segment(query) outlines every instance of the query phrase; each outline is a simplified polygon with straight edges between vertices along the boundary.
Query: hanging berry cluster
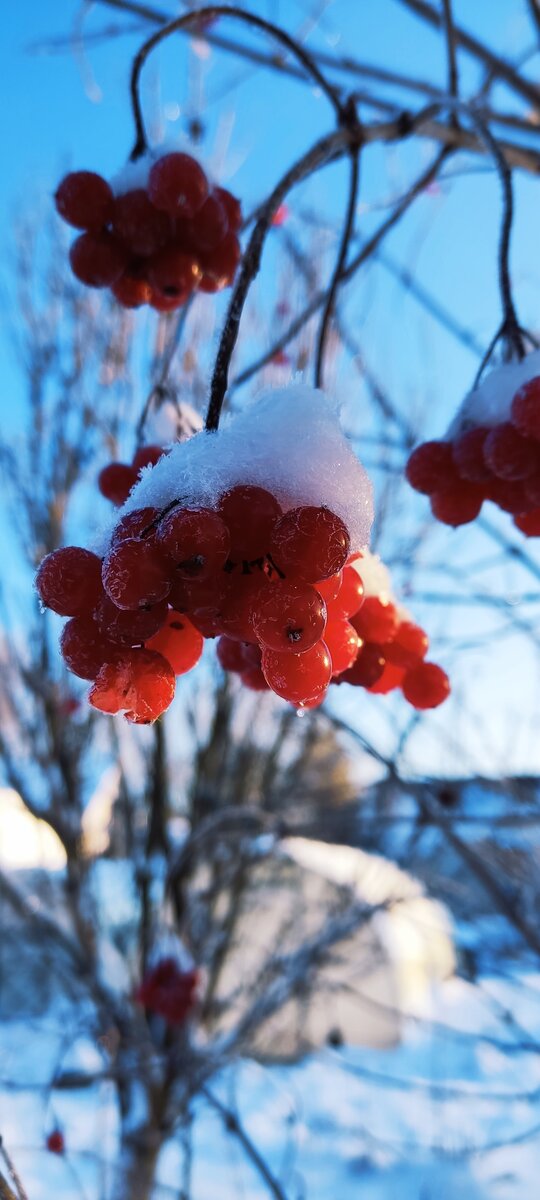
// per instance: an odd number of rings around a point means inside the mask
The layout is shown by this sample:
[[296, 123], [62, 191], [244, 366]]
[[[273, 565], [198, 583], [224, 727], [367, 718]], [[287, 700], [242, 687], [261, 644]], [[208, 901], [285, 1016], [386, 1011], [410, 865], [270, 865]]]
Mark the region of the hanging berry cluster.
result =
[[61, 181], [55, 196], [57, 210], [67, 223], [83, 231], [70, 248], [70, 265], [75, 276], [88, 287], [110, 288], [116, 300], [124, 307], [135, 308], [147, 304], [161, 312], [172, 311], [182, 306], [194, 291], [216, 292], [232, 283], [241, 256], [237, 235], [242, 222], [240, 203], [227, 189], [211, 186], [204, 170], [193, 156], [175, 151], [153, 160], [147, 171], [143, 160], [136, 164], [136, 186], [128, 189], [119, 185], [115, 191], [101, 175], [88, 171], [71, 172]]
[[171, 1026], [178, 1026], [183, 1024], [197, 1002], [197, 992], [200, 976], [197, 969], [182, 970], [175, 958], [167, 956], [147, 970], [135, 994], [135, 999], [149, 1011], [160, 1016]]
[[527, 536], [540, 536], [540, 374], [530, 374], [538, 366], [539, 356], [536, 352], [522, 363], [503, 366], [492, 372], [480, 386], [471, 393], [444, 440], [425, 442], [414, 450], [407, 463], [406, 476], [412, 487], [430, 497], [432, 512], [439, 521], [455, 527], [471, 522], [478, 516], [486, 499], [513, 516], [515, 526]]

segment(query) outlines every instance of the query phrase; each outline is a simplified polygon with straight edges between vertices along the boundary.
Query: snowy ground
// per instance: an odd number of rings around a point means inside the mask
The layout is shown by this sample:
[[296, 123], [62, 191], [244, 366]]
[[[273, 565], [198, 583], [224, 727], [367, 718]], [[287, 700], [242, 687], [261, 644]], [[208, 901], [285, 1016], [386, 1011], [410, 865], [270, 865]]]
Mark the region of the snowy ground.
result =
[[[295, 1068], [265, 1068], [245, 1061], [213, 1087], [217, 1095], [237, 1107], [240, 1116], [291, 1200], [394, 1200], [455, 1200], [518, 1200], [535, 1195], [540, 1168], [540, 1056], [531, 1044], [540, 1033], [540, 976], [527, 975], [514, 985], [485, 980], [479, 990], [457, 980], [446, 984], [431, 998], [430, 1013], [408, 1023], [404, 1043], [392, 1050], [325, 1049]], [[30, 1200], [106, 1199], [117, 1130], [113, 1094], [108, 1083], [73, 1092], [47, 1092], [46, 1083], [57, 1068], [99, 1071], [100, 1057], [84, 1039], [75, 1040], [72, 1025], [51, 1020], [38, 1024], [11, 1022], [0, 1029], [3, 1089], [0, 1093], [0, 1129], [19, 1169]], [[235, 1137], [224, 1132], [219, 1117], [201, 1105], [195, 1118], [192, 1200], [258, 1200], [268, 1194], [244, 1159]], [[182, 1152], [180, 1141], [162, 1157], [156, 1200], [180, 1195]], [[46, 1134], [57, 1124], [64, 1130], [67, 1152], [62, 1158], [43, 1149]]]

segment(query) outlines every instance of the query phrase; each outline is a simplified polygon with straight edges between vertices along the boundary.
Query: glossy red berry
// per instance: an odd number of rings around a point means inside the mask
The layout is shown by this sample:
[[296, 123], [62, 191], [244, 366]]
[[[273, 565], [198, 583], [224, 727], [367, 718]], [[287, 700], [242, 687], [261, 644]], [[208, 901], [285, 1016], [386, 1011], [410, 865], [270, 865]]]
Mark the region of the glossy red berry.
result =
[[157, 603], [168, 595], [171, 587], [170, 574], [170, 566], [157, 548], [153, 539], [145, 540], [129, 538], [113, 544], [103, 562], [102, 573], [103, 586], [108, 596], [119, 609], [132, 610]]
[[364, 601], [364, 587], [361, 577], [354, 567], [347, 565], [343, 568], [341, 585], [332, 607], [332, 611], [340, 612], [347, 617], [352, 617], [359, 611]]
[[331, 678], [332, 670], [331, 658], [324, 642], [320, 641], [302, 654], [295, 654], [264, 649], [262, 655], [262, 671], [270, 687], [277, 695], [296, 704], [303, 704], [320, 696], [327, 688]]
[[175, 247], [168, 247], [153, 256], [149, 263], [148, 270], [149, 281], [154, 289], [166, 299], [184, 301], [193, 290], [200, 276], [200, 269], [197, 261], [193, 255]]
[[192, 217], [200, 209], [208, 194], [208, 181], [204, 171], [192, 157], [183, 153], [171, 153], [160, 158], [151, 169], [148, 184], [148, 195], [153, 205], [173, 217]]
[[36, 575], [36, 588], [42, 604], [62, 616], [77, 616], [91, 613], [98, 603], [103, 592], [101, 584], [101, 561], [98, 556], [83, 548], [70, 546], [50, 552], [43, 560]]
[[282, 512], [281, 506], [275, 497], [266, 489], [252, 485], [236, 485], [221, 496], [218, 507], [219, 513], [229, 530], [230, 538], [230, 556], [233, 561], [254, 560], [268, 551], [273, 530]]
[[230, 231], [213, 251], [200, 255], [202, 275], [198, 285], [199, 290], [205, 292], [216, 292], [229, 285], [234, 279], [241, 255], [241, 250], [238, 238]]
[[450, 683], [447, 675], [441, 667], [431, 662], [421, 662], [420, 664], [407, 672], [403, 680], [402, 687], [404, 696], [413, 707], [423, 710], [437, 707], [444, 702], [450, 692]]
[[158, 510], [152, 507], [144, 507], [146, 508], [134, 510], [123, 517], [114, 528], [111, 539], [111, 544], [123, 541], [129, 538], [137, 538], [149, 531], [159, 514]]
[[204, 581], [209, 579], [224, 567], [229, 555], [230, 543], [229, 531], [225, 522], [218, 513], [209, 509], [187, 509], [175, 508], [159, 524], [156, 531], [156, 541], [161, 550], [172, 562], [172, 569], [176, 578], [192, 581]]
[[[514, 514], [518, 514], [528, 511], [534, 504], [529, 495], [529, 480], [523, 481], [512, 481], [493, 478], [486, 486], [486, 498], [495, 503], [501, 510]], [[530, 482], [532, 487], [534, 481], [534, 475]]]
[[540, 536], [540, 507], [530, 512], [514, 516], [514, 523], [518, 529], [528, 537], [536, 537]]
[[263, 647], [278, 651], [286, 651], [301, 653], [312, 647], [323, 636], [326, 624], [326, 606], [320, 594], [308, 584], [292, 584], [287, 581], [280, 581], [262, 591], [252, 611], [252, 627], [257, 638]]
[[262, 573], [255, 573], [246, 576], [242, 575], [231, 577], [228, 590], [219, 612], [219, 632], [248, 642], [254, 642], [256, 638], [253, 626], [253, 614], [261, 597], [273, 586]]
[[350, 547], [349, 533], [342, 519], [325, 507], [303, 506], [288, 511], [280, 519], [273, 530], [270, 546], [271, 553], [278, 565], [287, 577], [302, 579], [308, 582], [329, 577], [339, 571], [345, 565]]
[[170, 239], [172, 231], [169, 217], [163, 212], [158, 211], [151, 202], [146, 191], [142, 188], [123, 193], [115, 198], [112, 225], [113, 231], [122, 243], [135, 255], [148, 256], [157, 252]]
[[429, 640], [425, 632], [421, 627], [410, 621], [401, 621], [397, 628], [391, 641], [385, 644], [384, 653], [387, 661], [397, 666], [407, 669], [412, 668], [417, 663], [424, 658], [429, 647]]
[[492, 471], [485, 461], [484, 452], [486, 440], [490, 433], [490, 428], [480, 426], [469, 430], [456, 439], [453, 444], [453, 458], [460, 478], [472, 482], [480, 483], [485, 482], [492, 478]]
[[385, 659], [380, 646], [376, 644], [366, 642], [359, 650], [356, 658], [352, 666], [340, 676], [338, 682], [346, 682], [354, 686], [371, 687], [381, 676], [385, 666]]
[[107, 230], [100, 233], [82, 233], [71, 246], [69, 255], [72, 271], [77, 278], [87, 286], [99, 288], [112, 286], [120, 279], [128, 264], [128, 253], [124, 246]]
[[113, 642], [121, 646], [130, 648], [145, 643], [157, 633], [167, 619], [168, 609], [167, 601], [163, 599], [159, 603], [135, 610], [120, 610], [107, 595], [103, 595], [95, 614], [95, 618], [102, 632]]
[[534, 474], [540, 464], [540, 452], [537, 444], [528, 437], [523, 435], [509, 422], [505, 422], [490, 430], [485, 442], [484, 449], [485, 461], [495, 475], [505, 480], [514, 481], [523, 480]]
[[391, 642], [395, 635], [400, 620], [395, 606], [387, 596], [367, 596], [359, 612], [351, 618], [351, 623], [364, 641], [376, 643], [380, 645]]
[[415, 490], [424, 494], [430, 495], [450, 485], [456, 479], [457, 473], [453, 458], [452, 443], [443, 441], [428, 441], [417, 447], [411, 454], [406, 465], [405, 474], [409, 483]]
[[520, 433], [527, 437], [540, 440], [540, 376], [536, 376], [523, 385], [516, 393], [512, 401], [511, 412], [511, 420]]
[[371, 693], [385, 695], [401, 686], [405, 675], [405, 669], [389, 661], [385, 661], [385, 665], [381, 674], [377, 681], [369, 686], [367, 690]]
[[189, 672], [198, 662], [202, 654], [204, 642], [203, 637], [199, 631], [195, 628], [186, 615], [170, 610], [166, 620], [160, 631], [146, 643], [146, 648], [158, 652], [169, 662], [176, 676]]
[[222, 668], [227, 671], [239, 673], [246, 669], [246, 664], [243, 652], [243, 647], [241, 642], [223, 635], [217, 642], [216, 651], [217, 658]]
[[242, 224], [242, 214], [240, 201], [228, 190], [217, 186], [214, 190], [214, 195], [219, 199], [225, 210], [229, 229], [234, 233], [238, 232]]
[[219, 197], [215, 193], [210, 193], [197, 213], [191, 220], [189, 229], [190, 241], [194, 249], [205, 254], [212, 253], [220, 244], [228, 232], [228, 223], [226, 210]]
[[328, 605], [334, 602], [339, 594], [343, 579], [343, 571], [339, 571], [326, 579], [317, 581], [314, 585], [317, 590]]
[[145, 279], [132, 275], [128, 272], [125, 273], [112, 285], [111, 290], [113, 296], [122, 307], [130, 309], [139, 307], [150, 302], [152, 294], [152, 290], [150, 285]]
[[71, 672], [82, 679], [94, 680], [104, 663], [114, 661], [118, 656], [120, 647], [107, 637], [95, 620], [89, 616], [72, 617], [64, 627], [60, 640], [60, 650], [64, 661]]
[[101, 711], [112, 714], [124, 712], [128, 720], [134, 723], [153, 723], [171, 704], [175, 689], [175, 676], [171, 665], [158, 653], [144, 649], [128, 650], [113, 663], [105, 664], [101, 669], [89, 694], [89, 703]]
[[56, 208], [62, 218], [69, 224], [76, 228], [87, 231], [98, 232], [108, 224], [112, 216], [114, 201], [113, 193], [107, 181], [98, 174], [90, 171], [78, 171], [67, 174], [61, 182], [55, 194]]
[[121, 506], [126, 500], [138, 477], [136, 470], [126, 464], [118, 462], [112, 462], [102, 469], [98, 477], [98, 486], [102, 495], [117, 506]]
[[455, 527], [472, 522], [480, 513], [484, 497], [486, 493], [481, 485], [459, 480], [457, 484], [444, 490], [436, 492], [430, 496], [432, 513], [440, 522]]
[[360, 636], [345, 616], [329, 618], [325, 631], [324, 640], [331, 658], [333, 675], [340, 675], [352, 666], [356, 658], [362, 643]]
[[55, 1129], [47, 1136], [46, 1143], [46, 1147], [49, 1152], [61, 1155], [65, 1152], [65, 1139], [63, 1134], [59, 1129]]
[[257, 692], [270, 690], [269, 685], [264, 675], [260, 666], [250, 666], [243, 669], [240, 677], [243, 684], [249, 689]]

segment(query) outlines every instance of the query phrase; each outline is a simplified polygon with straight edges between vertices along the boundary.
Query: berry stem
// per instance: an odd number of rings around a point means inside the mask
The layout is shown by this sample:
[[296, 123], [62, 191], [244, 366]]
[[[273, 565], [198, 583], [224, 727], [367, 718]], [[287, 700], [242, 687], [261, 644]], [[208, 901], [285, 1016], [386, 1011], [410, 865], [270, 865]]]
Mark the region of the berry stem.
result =
[[[338, 254], [320, 323], [318, 337], [314, 381], [316, 387], [323, 387], [323, 363], [326, 343], [334, 308], [337, 293], [345, 266], [350, 242], [353, 235], [359, 184], [359, 165], [361, 144], [357, 143], [350, 148], [350, 178], [347, 208]], [[354, 101], [352, 101], [347, 126], [360, 132], [360, 124], [356, 115]]]
[[347, 120], [347, 108], [342, 102], [337, 91], [327, 80], [309, 53], [291, 36], [279, 27], [257, 15], [229, 5], [211, 5], [203, 8], [198, 8], [170, 22], [150, 36], [141, 47], [134, 60], [131, 73], [130, 90], [136, 137], [130, 160], [135, 161], [147, 150], [148, 146], [140, 97], [140, 76], [145, 63], [153, 49], [172, 34], [200, 23], [201, 19], [227, 16], [240, 20], [252, 27], [267, 33], [292, 53], [327, 97], [340, 121]]

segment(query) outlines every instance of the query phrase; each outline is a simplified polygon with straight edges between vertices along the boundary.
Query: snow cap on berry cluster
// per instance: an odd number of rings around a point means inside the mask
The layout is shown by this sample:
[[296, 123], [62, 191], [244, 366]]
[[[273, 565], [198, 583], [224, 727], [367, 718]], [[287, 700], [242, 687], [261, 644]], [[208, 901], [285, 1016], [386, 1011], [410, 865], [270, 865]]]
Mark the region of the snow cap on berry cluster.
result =
[[491, 428], [509, 420], [512, 400], [516, 392], [522, 385], [540, 374], [540, 350], [536, 350], [524, 358], [521, 362], [513, 362], [501, 365], [490, 371], [472, 391], [464, 399], [446, 434], [445, 440], [453, 440], [470, 429], [480, 426]]
[[[182, 444], [176, 444], [155, 466], [145, 469], [116, 519], [138, 508], [151, 507], [161, 510], [176, 499], [186, 507], [216, 507], [222, 494], [235, 485], [248, 484], [263, 487], [274, 494], [285, 511], [300, 505], [326, 506], [346, 523], [353, 548], [359, 549], [367, 544], [373, 517], [372, 486], [366, 471], [355, 455], [340, 426], [338, 406], [321, 391], [302, 384], [294, 384], [287, 387], [266, 392], [244, 411], [226, 417], [217, 432], [201, 431]], [[110, 526], [104, 544], [112, 531]]]
[[[112, 192], [116, 196], [122, 195], [132, 190], [147, 189], [150, 172], [154, 163], [167, 155], [175, 153], [182, 153], [193, 157], [193, 147], [187, 137], [177, 137], [173, 139], [167, 139], [158, 145], [147, 149], [136, 161], [127, 161], [122, 167], [109, 181]], [[205, 162], [204, 167], [206, 175], [210, 180], [210, 176]]]

